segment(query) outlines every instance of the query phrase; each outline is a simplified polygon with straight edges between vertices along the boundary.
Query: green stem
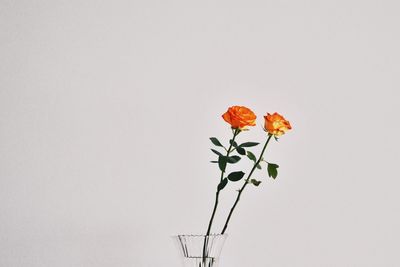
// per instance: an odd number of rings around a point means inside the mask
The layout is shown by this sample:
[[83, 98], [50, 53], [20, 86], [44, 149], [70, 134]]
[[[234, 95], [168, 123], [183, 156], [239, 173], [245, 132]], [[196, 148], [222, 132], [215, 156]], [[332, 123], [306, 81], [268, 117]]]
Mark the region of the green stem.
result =
[[236, 207], [240, 199], [240, 197], [243, 191], [246, 187], [254, 171], [258, 165], [261, 161], [264, 153], [269, 142], [273, 135], [269, 135], [269, 136], [266, 142], [258, 159], [255, 163], [245, 181], [245, 182], [239, 191], [236, 199], [230, 211], [224, 226], [222, 231], [221, 234], [224, 234], [228, 226], [228, 224], [230, 220], [234, 210]]
[[[217, 208], [218, 204], [220, 190], [218, 189], [217, 189], [215, 201], [212, 213], [207, 230], [206, 235], [209, 235], [211, 230], [212, 225]], [[233, 135], [232, 142], [230, 142], [230, 145], [227, 151], [226, 157], [229, 157], [230, 152], [232, 152], [231, 150], [236, 137], [240, 132], [239, 128], [234, 130]], [[222, 180], [224, 175], [224, 171], [221, 171], [220, 179], [220, 183]]]

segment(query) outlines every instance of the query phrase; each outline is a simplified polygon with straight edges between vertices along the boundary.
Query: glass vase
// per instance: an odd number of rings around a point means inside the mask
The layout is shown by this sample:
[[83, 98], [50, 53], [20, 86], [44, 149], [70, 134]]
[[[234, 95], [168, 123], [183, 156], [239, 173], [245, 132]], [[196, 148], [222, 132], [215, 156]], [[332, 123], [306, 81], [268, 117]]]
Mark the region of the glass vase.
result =
[[217, 267], [219, 263], [220, 254], [227, 235], [216, 234], [214, 235], [181, 235], [173, 236], [174, 241], [178, 249], [182, 261], [183, 267]]

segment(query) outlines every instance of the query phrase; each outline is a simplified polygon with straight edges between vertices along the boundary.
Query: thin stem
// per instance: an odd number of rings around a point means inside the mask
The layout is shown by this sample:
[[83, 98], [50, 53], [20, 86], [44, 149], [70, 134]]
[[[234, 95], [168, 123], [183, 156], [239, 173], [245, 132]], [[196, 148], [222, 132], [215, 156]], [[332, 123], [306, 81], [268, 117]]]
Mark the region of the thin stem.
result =
[[250, 179], [254, 171], [258, 165], [261, 161], [264, 153], [269, 142], [273, 135], [269, 135], [269, 136], [266, 142], [258, 159], [255, 163], [245, 181], [245, 182], [239, 191], [236, 199], [230, 211], [224, 226], [222, 231], [221, 234], [224, 234], [227, 228], [232, 215], [234, 210], [236, 207], [240, 199], [240, 197], [243, 191], [249, 182]]
[[[209, 235], [211, 230], [211, 228], [214, 218], [217, 209], [218, 203], [220, 190], [217, 189], [215, 201], [212, 213], [207, 230], [206, 235]], [[236, 137], [239, 133], [240, 131], [239, 129], [235, 129], [235, 130], [233, 133], [232, 143], [231, 141], [230, 144], [230, 145], [227, 151], [226, 157], [228, 157], [230, 153], [234, 142]], [[224, 171], [221, 171], [220, 179], [220, 183], [222, 180], [224, 175]]]
[[[212, 213], [208, 226], [204, 242], [203, 247], [203, 261], [205, 264], [206, 255], [207, 257], [206, 249], [208, 241], [208, 237], [210, 233], [212, 225], [214, 219], [218, 204], [219, 198], [219, 194], [221, 190], [217, 189], [219, 188], [217, 186], [216, 196], [214, 205]], [[233, 135], [232, 142], [230, 142], [230, 145], [227, 151], [226, 157], [228, 157], [231, 151], [234, 141], [236, 137], [240, 132], [240, 129], [236, 129], [233, 131]], [[221, 182], [223, 178], [224, 174], [225, 171], [222, 171], [221, 169], [220, 182]]]

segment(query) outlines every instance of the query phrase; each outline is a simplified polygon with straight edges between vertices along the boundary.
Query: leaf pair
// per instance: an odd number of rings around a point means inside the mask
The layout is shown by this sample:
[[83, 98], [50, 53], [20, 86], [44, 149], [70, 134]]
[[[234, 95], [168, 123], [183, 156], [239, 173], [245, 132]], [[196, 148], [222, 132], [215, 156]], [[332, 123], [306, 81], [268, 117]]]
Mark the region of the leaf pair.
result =
[[[256, 146], [260, 143], [254, 142], [246, 142], [239, 145], [232, 139], [228, 141], [231, 143], [229, 144], [235, 148], [240, 155], [246, 155], [246, 151], [244, 148]], [[210, 137], [211, 142], [216, 146], [221, 147], [223, 147], [226, 151], [226, 149], [219, 140], [215, 137]], [[219, 156], [223, 155], [218, 151], [214, 149], [211, 149], [213, 152]]]
[[[267, 167], [268, 175], [274, 179], [277, 177], [278, 173], [278, 171], [279, 165], [267, 162], [268, 166]], [[247, 152], [247, 157], [255, 163], [257, 163], [257, 159], [255, 155], [252, 152], [248, 151]], [[259, 169], [262, 169], [261, 165], [259, 164], [258, 163], [256, 167]]]
[[278, 174], [278, 170], [277, 170], [279, 167], [279, 165], [271, 163], [268, 163], [268, 165], [267, 169], [269, 177], [272, 177], [274, 179], [276, 178]]

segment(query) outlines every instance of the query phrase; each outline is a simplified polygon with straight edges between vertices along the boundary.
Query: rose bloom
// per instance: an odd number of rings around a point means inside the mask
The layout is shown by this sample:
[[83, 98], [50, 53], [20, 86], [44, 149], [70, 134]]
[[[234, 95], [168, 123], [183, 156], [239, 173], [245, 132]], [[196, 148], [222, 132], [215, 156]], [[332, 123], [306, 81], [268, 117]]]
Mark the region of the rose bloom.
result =
[[247, 126], [255, 126], [256, 115], [249, 108], [242, 106], [232, 106], [222, 115], [223, 119], [227, 122], [235, 129], [243, 129]]
[[286, 120], [283, 116], [276, 112], [271, 115], [268, 112], [266, 116], [264, 116], [265, 121], [265, 125], [264, 127], [266, 131], [270, 134], [278, 137], [284, 134], [289, 130], [292, 129], [290, 122]]

